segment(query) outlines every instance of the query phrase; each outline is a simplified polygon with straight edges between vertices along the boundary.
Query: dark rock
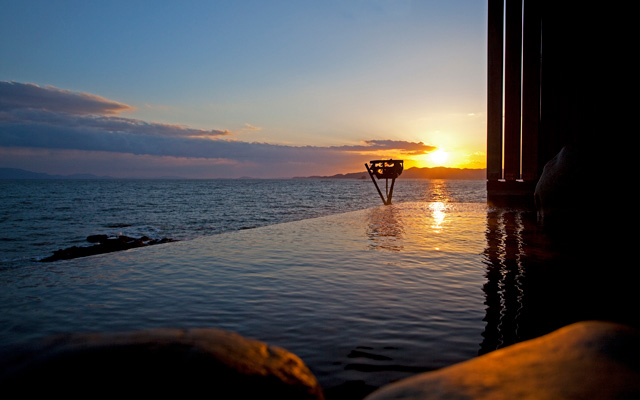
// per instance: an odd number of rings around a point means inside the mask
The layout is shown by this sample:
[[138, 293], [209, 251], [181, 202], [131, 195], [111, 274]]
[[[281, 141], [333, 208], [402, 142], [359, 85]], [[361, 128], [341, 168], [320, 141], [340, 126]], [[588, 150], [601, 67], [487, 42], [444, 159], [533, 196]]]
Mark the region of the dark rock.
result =
[[545, 224], [552, 224], [568, 222], [572, 222], [579, 218], [587, 205], [591, 207], [594, 185], [589, 183], [589, 179], [594, 179], [593, 161], [588, 159], [581, 148], [574, 146], [566, 146], [553, 158], [545, 166], [535, 189], [534, 196], [539, 219]]
[[[613, 163], [604, 163], [594, 159], [594, 151], [584, 145], [572, 144], [566, 146], [552, 159], [546, 164], [536, 187], [534, 195], [538, 219], [544, 229], [553, 236], [556, 243], [564, 243], [569, 246], [567, 250], [577, 253], [581, 253], [592, 259], [595, 251], [602, 262], [613, 265], [624, 260], [627, 252], [611, 250], [629, 248], [633, 235], [625, 234], [634, 227], [634, 216], [627, 211], [634, 209], [627, 203], [634, 197], [628, 195], [629, 184], [620, 182], [620, 177], [625, 175], [625, 171], [617, 171], [612, 168]], [[613, 257], [620, 259], [614, 262]]]
[[585, 321], [567, 326], [542, 337], [512, 345], [485, 355], [432, 372], [421, 374], [392, 383], [373, 392], [365, 400], [418, 399], [583, 399], [640, 399], [640, 368], [637, 361], [640, 356], [639, 331], [623, 325], [596, 321]]
[[55, 251], [53, 255], [42, 259], [39, 261], [48, 262], [77, 258], [106, 253], [126, 250], [141, 247], [172, 242], [177, 241], [169, 238], [155, 239], [151, 239], [146, 236], [138, 238], [133, 238], [122, 235], [110, 239], [107, 235], [92, 235], [87, 237], [88, 243], [98, 243], [94, 245], [86, 247], [73, 246], [68, 248]]
[[60, 395], [85, 398], [93, 393], [103, 395], [142, 395], [146, 398], [158, 395], [195, 395], [215, 398], [248, 399], [269, 398], [322, 400], [323, 392], [312, 373], [298, 357], [286, 350], [219, 329], [157, 329], [110, 334], [74, 334], [55, 337], [0, 359], [0, 387], [19, 390], [21, 395], [32, 394]]
[[108, 235], [107, 235], [101, 234], [103, 235], [91, 235], [86, 238], [87, 242], [92, 243], [101, 243], [105, 242], [109, 239]]

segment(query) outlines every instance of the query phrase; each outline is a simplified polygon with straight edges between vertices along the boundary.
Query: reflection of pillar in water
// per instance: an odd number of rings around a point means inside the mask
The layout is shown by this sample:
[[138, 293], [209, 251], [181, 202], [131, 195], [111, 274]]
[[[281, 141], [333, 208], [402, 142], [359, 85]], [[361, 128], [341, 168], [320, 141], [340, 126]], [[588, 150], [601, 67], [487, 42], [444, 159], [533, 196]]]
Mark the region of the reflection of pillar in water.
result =
[[402, 240], [404, 235], [404, 230], [401, 219], [394, 207], [385, 207], [383, 208], [372, 208], [368, 216], [367, 236], [371, 242], [368, 246], [372, 249], [395, 251], [399, 251], [404, 248]]
[[487, 270], [487, 281], [484, 286], [486, 309], [484, 339], [481, 345], [480, 354], [494, 350], [519, 341], [519, 321], [523, 304], [523, 279], [524, 275], [523, 260], [524, 255], [522, 233], [524, 227], [521, 213], [504, 210], [490, 210], [488, 214], [487, 227], [487, 247], [485, 251]]

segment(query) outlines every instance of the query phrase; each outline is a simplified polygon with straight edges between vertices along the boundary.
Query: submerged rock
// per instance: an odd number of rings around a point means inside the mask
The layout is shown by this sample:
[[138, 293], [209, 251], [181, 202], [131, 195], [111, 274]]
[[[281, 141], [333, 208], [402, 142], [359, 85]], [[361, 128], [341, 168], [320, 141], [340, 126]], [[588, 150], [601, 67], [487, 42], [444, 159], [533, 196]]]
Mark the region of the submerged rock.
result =
[[87, 242], [96, 244], [92, 246], [83, 247], [79, 246], [74, 246], [64, 249], [54, 251], [53, 255], [39, 260], [45, 262], [49, 262], [76, 258], [118, 251], [164, 243], [175, 242], [176, 240], [167, 238], [157, 239], [152, 239], [146, 236], [138, 238], [133, 238], [122, 235], [110, 238], [106, 235], [92, 235], [87, 237]]
[[142, 395], [146, 398], [157, 395], [193, 395], [217, 398], [242, 399], [257, 399], [262, 398], [323, 400], [323, 392], [312, 373], [298, 357], [286, 350], [219, 329], [156, 329], [109, 334], [74, 334], [55, 337], [15, 354], [0, 359], [0, 386], [6, 389], [17, 388], [21, 394], [42, 393], [48, 396], [60, 394], [73, 398], [95, 395]]
[[492, 399], [625, 399], [640, 398], [640, 332], [627, 326], [606, 322], [587, 321], [573, 324], [541, 337], [516, 344], [440, 370], [417, 375], [383, 387], [369, 395], [365, 400], [413, 399]]

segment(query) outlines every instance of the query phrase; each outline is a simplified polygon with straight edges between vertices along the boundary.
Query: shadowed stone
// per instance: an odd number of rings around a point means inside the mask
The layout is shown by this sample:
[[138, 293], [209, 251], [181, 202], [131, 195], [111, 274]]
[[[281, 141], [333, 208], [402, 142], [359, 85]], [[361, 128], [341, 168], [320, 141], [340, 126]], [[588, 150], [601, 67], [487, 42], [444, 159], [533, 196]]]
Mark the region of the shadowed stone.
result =
[[604, 168], [595, 166], [591, 153], [576, 145], [570, 145], [562, 148], [558, 154], [545, 164], [543, 171], [537, 183], [534, 194], [535, 202], [539, 217], [545, 224], [573, 222], [583, 220], [588, 215], [587, 210], [593, 209], [594, 188], [596, 188], [601, 174], [598, 168]]
[[516, 344], [480, 357], [439, 370], [414, 376], [386, 386], [372, 393], [366, 400], [408, 399], [495, 399], [640, 399], [640, 334], [637, 330], [614, 323], [590, 321], [573, 324], [536, 339]]
[[21, 394], [37, 393], [79, 396], [102, 394], [135, 394], [154, 395], [175, 393], [204, 395], [213, 398], [234, 398], [323, 399], [323, 393], [314, 376], [299, 358], [286, 350], [219, 329], [159, 329], [111, 334], [75, 334], [58, 336], [5, 358], [0, 363], [0, 387], [19, 389]]
[[39, 260], [42, 262], [50, 262], [77, 258], [113, 252], [122, 251], [135, 248], [167, 243], [177, 241], [169, 238], [153, 239], [145, 236], [138, 238], [134, 238], [122, 235], [111, 238], [106, 235], [91, 235], [87, 237], [87, 242], [96, 243], [92, 246], [83, 247], [75, 246], [55, 251], [53, 255]]

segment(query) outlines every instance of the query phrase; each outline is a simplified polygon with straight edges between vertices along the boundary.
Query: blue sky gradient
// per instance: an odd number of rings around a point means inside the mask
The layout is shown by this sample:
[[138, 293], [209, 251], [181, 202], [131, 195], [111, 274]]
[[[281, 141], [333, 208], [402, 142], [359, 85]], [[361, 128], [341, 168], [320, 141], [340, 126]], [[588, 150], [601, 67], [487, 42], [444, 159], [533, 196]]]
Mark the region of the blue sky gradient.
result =
[[[371, 157], [407, 157], [413, 165], [430, 166], [428, 154], [438, 149], [449, 151], [450, 166], [484, 167], [486, 88], [486, 2], [473, 0], [263, 1], [23, 1], [0, 1], [0, 146], [0, 167], [14, 167], [54, 173], [86, 172], [122, 176], [185, 175], [191, 177], [244, 176], [279, 177], [359, 171]], [[99, 98], [100, 108], [88, 113], [79, 102]], [[121, 104], [115, 113], [108, 110], [108, 103]], [[118, 160], [118, 168], [109, 165], [109, 159]], [[60, 109], [61, 102], [76, 108]], [[33, 94], [25, 106], [25, 93]]]

